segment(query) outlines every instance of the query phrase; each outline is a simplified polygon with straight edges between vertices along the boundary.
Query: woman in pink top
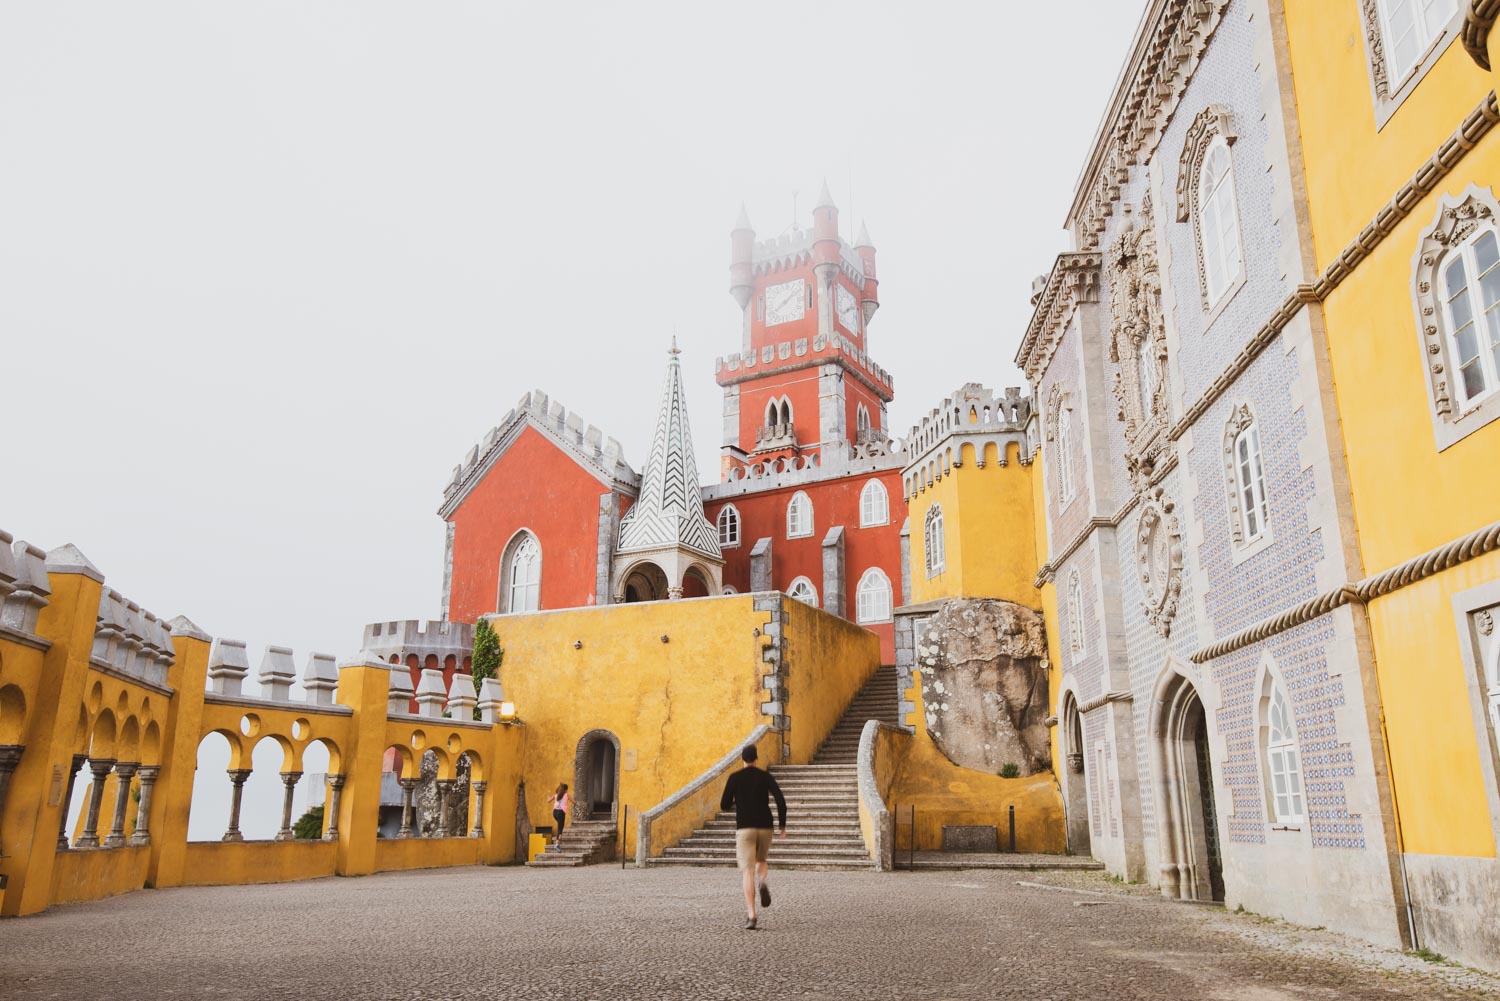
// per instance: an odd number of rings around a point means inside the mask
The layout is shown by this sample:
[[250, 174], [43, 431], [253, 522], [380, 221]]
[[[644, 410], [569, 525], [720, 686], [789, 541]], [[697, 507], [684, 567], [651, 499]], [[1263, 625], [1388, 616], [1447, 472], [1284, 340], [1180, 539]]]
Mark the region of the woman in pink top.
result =
[[549, 801], [556, 826], [555, 842], [561, 836], [571, 807], [572, 799], [568, 791], [569, 787], [567, 783], [560, 783], [553, 796]]

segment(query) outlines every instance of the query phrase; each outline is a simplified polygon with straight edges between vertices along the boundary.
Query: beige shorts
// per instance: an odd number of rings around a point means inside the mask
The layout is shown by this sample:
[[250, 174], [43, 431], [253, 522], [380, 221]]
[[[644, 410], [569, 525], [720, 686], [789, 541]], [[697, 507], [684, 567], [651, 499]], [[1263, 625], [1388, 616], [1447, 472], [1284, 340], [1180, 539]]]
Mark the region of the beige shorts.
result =
[[754, 863], [767, 861], [773, 833], [772, 829], [749, 828], [736, 830], [736, 854], [739, 869], [749, 869]]

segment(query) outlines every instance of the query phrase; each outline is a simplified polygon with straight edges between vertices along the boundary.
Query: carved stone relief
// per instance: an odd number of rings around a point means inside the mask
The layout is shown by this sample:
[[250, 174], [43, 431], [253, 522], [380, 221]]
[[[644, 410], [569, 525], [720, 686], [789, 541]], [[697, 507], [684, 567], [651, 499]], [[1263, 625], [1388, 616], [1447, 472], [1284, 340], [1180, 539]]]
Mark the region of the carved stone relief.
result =
[[1153, 626], [1164, 637], [1168, 636], [1181, 591], [1183, 556], [1181, 535], [1174, 504], [1160, 487], [1154, 487], [1144, 499], [1136, 540], [1138, 561], [1146, 613]]
[[1127, 463], [1140, 488], [1144, 488], [1166, 447], [1164, 393], [1166, 350], [1165, 330], [1161, 302], [1161, 285], [1150, 197], [1145, 198], [1138, 213], [1126, 211], [1121, 230], [1111, 246], [1107, 259], [1111, 282], [1111, 326], [1108, 358], [1118, 365], [1113, 384], [1128, 447]]

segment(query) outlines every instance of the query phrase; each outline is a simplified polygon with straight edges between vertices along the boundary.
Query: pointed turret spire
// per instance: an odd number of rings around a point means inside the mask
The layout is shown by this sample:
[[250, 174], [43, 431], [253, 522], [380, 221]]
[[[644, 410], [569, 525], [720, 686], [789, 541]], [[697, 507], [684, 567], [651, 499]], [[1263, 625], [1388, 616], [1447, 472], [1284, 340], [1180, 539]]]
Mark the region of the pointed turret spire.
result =
[[862, 221], [860, 227], [855, 246], [857, 247], [874, 247], [868, 232], [867, 225]]
[[674, 336], [650, 455], [643, 471], [639, 496], [621, 523], [617, 553], [685, 549], [717, 561], [723, 560], [714, 529], [705, 518], [682, 383], [679, 358], [681, 353]]
[[753, 227], [749, 218], [745, 204], [742, 202], [740, 207], [738, 216], [734, 228], [735, 231], [753, 231]]
[[819, 198], [815, 208], [836, 207], [829, 190], [826, 178], [822, 182]]

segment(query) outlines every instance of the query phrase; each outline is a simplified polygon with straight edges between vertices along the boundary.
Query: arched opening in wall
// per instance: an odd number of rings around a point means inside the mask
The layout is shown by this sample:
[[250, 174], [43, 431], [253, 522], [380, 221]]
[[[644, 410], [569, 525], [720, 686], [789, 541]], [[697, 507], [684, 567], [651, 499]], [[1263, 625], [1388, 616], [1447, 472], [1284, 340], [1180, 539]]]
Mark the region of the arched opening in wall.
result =
[[[198, 747], [188, 822], [188, 841], [220, 841], [226, 831], [229, 817], [232, 787], [227, 771], [231, 767], [232, 747], [228, 735], [218, 731], [213, 731], [203, 737]], [[83, 784], [84, 776], [80, 775], [79, 784]]]
[[594, 730], [584, 735], [578, 745], [575, 762], [574, 803], [575, 813], [579, 819], [615, 819], [618, 795], [620, 744], [618, 737], [608, 730]]
[[1202, 703], [1192, 681], [1170, 665], [1156, 687], [1151, 725], [1152, 749], [1160, 847], [1162, 893], [1172, 899], [1224, 901], [1225, 892], [1207, 719]]
[[21, 743], [25, 732], [26, 700], [21, 689], [15, 685], [6, 685], [0, 688], [0, 745], [13, 745]]
[[1086, 760], [1081, 723], [1081, 715], [1074, 694], [1070, 691], [1065, 694], [1062, 713], [1064, 754], [1066, 764], [1063, 780], [1069, 850], [1076, 855], [1092, 855], [1091, 837], [1087, 790]]
[[294, 800], [293, 818], [294, 827], [310, 811], [320, 806], [325, 811], [315, 837], [321, 837], [327, 826], [326, 808], [328, 803], [328, 774], [337, 774], [340, 766], [337, 750], [331, 743], [317, 738], [303, 748], [301, 766], [302, 776], [297, 785]]
[[627, 572], [623, 591], [624, 601], [629, 603], [664, 600], [668, 597], [668, 585], [666, 573], [654, 563], [645, 562], [634, 566]]
[[90, 745], [90, 735], [91, 723], [87, 708], [81, 706], [74, 738], [74, 754], [63, 768], [74, 768], [70, 777], [66, 770], [63, 777], [64, 792], [68, 799], [64, 806], [66, 818], [60, 829], [59, 847], [72, 845], [81, 826], [81, 818], [87, 804], [88, 788], [91, 777], [86, 758]]
[[241, 798], [240, 831], [245, 841], [272, 841], [280, 829], [285, 785], [279, 772], [287, 767], [285, 750], [274, 737], [267, 735], [256, 743], [246, 766], [253, 770], [245, 782]]
[[423, 666], [424, 670], [441, 670], [440, 663], [437, 654], [427, 654], [423, 662]]
[[689, 568], [684, 575], [682, 589], [682, 598], [706, 597], [714, 593], [712, 580], [702, 568], [695, 565]]

